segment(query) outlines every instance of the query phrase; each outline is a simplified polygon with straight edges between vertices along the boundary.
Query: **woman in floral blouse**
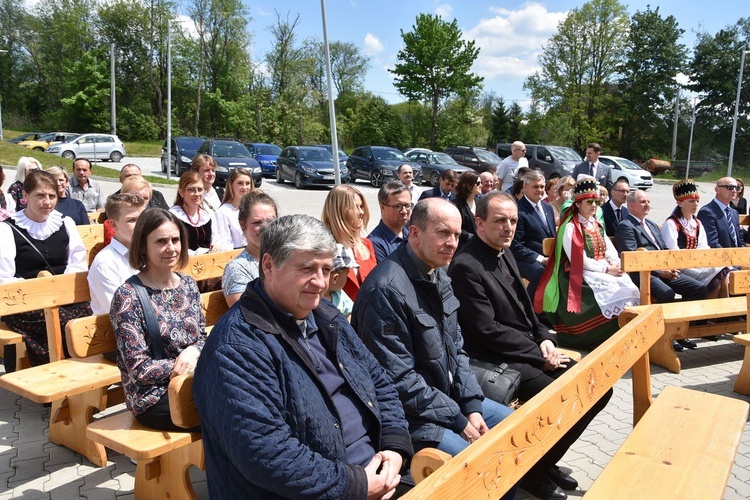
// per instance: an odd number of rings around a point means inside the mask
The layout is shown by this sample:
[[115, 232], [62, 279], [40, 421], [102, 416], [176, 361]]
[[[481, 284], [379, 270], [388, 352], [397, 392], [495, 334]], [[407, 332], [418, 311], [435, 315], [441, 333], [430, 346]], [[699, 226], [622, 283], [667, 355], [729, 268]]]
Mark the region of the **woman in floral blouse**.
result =
[[[196, 282], [190, 277], [174, 271], [187, 265], [188, 258], [186, 229], [171, 212], [157, 208], [149, 208], [142, 213], [136, 224], [131, 242], [129, 257], [130, 266], [139, 270], [136, 283], [125, 282], [114, 294], [110, 312], [110, 318], [116, 338], [118, 363], [126, 396], [126, 405], [142, 425], [164, 430], [183, 430], [172, 422], [169, 410], [168, 387], [171, 378], [194, 370], [205, 341], [205, 319], [201, 306], [200, 296]], [[144, 287], [155, 315], [160, 335], [158, 340], [163, 348], [164, 358], [160, 360], [147, 326], [143, 308], [136, 291], [139, 281]]]

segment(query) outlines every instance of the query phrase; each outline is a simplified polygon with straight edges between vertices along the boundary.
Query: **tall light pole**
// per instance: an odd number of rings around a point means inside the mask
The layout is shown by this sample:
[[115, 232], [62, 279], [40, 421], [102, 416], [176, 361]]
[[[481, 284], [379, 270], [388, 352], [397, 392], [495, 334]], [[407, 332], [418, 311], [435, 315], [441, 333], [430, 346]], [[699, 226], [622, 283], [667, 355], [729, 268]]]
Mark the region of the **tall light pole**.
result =
[[332, 148], [332, 152], [334, 160], [335, 185], [339, 185], [341, 181], [337, 134], [335, 108], [333, 95], [331, 71], [329, 45], [327, 35], [327, 24], [326, 17], [325, 0], [321, 0], [321, 5], [324, 41], [327, 76], [327, 82], [329, 105], [330, 124], [331, 130]]
[[111, 112], [110, 134], [116, 135], [116, 97], [115, 74], [115, 45], [113, 41], [110, 45], [110, 76]]
[[[3, 139], [3, 134], [2, 113], [2, 96], [0, 96], [0, 141], [4, 140]], [[0, 53], [8, 53], [8, 50], [0, 50]]]
[[727, 176], [731, 178], [735, 143], [736, 137], [736, 130], [738, 117], [738, 113], [740, 101], [740, 96], [742, 85], [743, 72], [744, 68], [745, 56], [749, 51], [743, 49], [741, 57], [741, 63], [738, 81], [737, 91], [733, 121], [728, 164]]
[[172, 167], [171, 154], [171, 20], [168, 18], [167, 25], [167, 128], [166, 143], [167, 151], [166, 149], [167, 168], [166, 170], [167, 180], [171, 180], [171, 171]]
[[688, 153], [686, 170], [686, 174], [685, 178], [688, 179], [689, 175], [691, 156], [692, 151], [693, 133], [694, 127], [696, 120], [696, 101], [694, 98], [693, 103], [693, 111], [692, 116], [690, 121], [691, 125], [690, 130], [689, 146]]

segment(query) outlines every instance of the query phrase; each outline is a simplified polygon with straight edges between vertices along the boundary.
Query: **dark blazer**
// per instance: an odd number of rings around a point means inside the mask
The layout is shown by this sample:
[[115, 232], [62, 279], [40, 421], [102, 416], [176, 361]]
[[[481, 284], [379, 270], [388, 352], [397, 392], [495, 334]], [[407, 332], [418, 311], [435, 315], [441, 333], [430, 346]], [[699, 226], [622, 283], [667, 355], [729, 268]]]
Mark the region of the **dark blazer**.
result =
[[453, 259], [448, 271], [451, 278], [454, 293], [461, 303], [458, 313], [458, 318], [464, 338], [464, 347], [470, 357], [494, 363], [525, 363], [541, 369], [545, 363], [538, 345], [544, 340], [553, 340], [547, 328], [539, 322], [533, 310], [533, 304], [521, 281], [521, 277], [512, 253], [506, 250], [500, 258], [504, 261], [516, 285], [505, 279], [498, 265], [498, 251], [488, 245], [477, 236], [471, 239], [460, 254]]
[[713, 200], [700, 209], [697, 216], [704, 228], [708, 244], [712, 248], [731, 248], [740, 246], [744, 246], [745, 236], [745, 232], [740, 229], [739, 222], [739, 216], [736, 210], [730, 208], [730, 214], [739, 242], [732, 241], [729, 223], [727, 222], [725, 214], [716, 202]]
[[[425, 191], [420, 195], [419, 200], [420, 201], [424, 199], [435, 197], [441, 197], [441, 193], [440, 186], [436, 186], [431, 189]], [[455, 198], [455, 193], [450, 191], [448, 201], [453, 201]]]
[[[605, 224], [605, 228], [607, 236], [615, 236], [615, 230], [618, 223], [616, 217], [615, 212], [610, 202], [607, 202], [601, 207], [602, 209]], [[621, 207], [621, 220], [624, 220], [628, 217], [629, 213], [625, 203]]]
[[645, 248], [649, 250], [662, 250], [668, 249], [657, 224], [647, 219], [646, 224], [649, 228], [653, 236], [655, 241], [651, 240], [646, 231], [641, 225], [637, 218], [629, 214], [627, 218], [624, 218], [617, 227], [615, 235], [615, 246], [618, 252], [627, 251], [633, 251], [639, 248]]
[[[611, 167], [610, 167], [599, 160], [597, 168], [597, 173], [596, 178], [600, 185], [605, 186], [609, 191], [612, 186], [611, 171]], [[571, 175], [576, 182], [580, 174], [590, 175], [590, 165], [588, 161], [584, 160], [575, 167]]]
[[513, 241], [511, 244], [511, 249], [516, 260], [527, 262], [536, 262], [537, 257], [542, 254], [542, 241], [546, 238], [555, 237], [555, 223], [553, 207], [546, 203], [540, 203], [548, 224], [545, 226], [535, 211], [533, 206], [524, 196], [518, 202], [518, 215], [519, 219]]
[[730, 202], [730, 206], [736, 209], [740, 215], [747, 215], [748, 211], [747, 206], [747, 199], [743, 197], [744, 198], [739, 198], [737, 203], [735, 204], [734, 202]]
[[451, 201], [459, 210], [461, 217], [462, 224], [461, 227], [461, 233], [458, 244], [458, 250], [460, 250], [473, 236], [476, 232], [476, 228], [475, 217], [466, 201], [457, 198]]

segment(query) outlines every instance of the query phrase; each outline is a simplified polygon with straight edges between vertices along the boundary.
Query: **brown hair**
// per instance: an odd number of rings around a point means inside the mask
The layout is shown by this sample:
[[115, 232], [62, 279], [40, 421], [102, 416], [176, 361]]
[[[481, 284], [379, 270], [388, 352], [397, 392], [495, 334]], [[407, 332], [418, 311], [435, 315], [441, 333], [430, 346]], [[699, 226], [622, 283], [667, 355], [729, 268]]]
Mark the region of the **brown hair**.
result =
[[258, 190], [255, 190], [243, 196], [240, 202], [238, 217], [240, 223], [247, 220], [250, 215], [253, 208], [258, 205], [266, 205], [272, 207], [278, 218], [278, 209], [274, 199], [262, 191]]
[[175, 205], [179, 206], [184, 209], [184, 200], [182, 196], [179, 191], [180, 190], [184, 191], [188, 185], [195, 183], [200, 183], [203, 188], [203, 179], [197, 171], [193, 170], [188, 170], [183, 173], [180, 177], [177, 194], [175, 200]]
[[136, 194], [126, 193], [121, 192], [110, 195], [107, 199], [105, 207], [105, 212], [108, 219], [117, 219], [119, 216], [122, 209], [131, 207], [134, 208], [139, 208], [145, 206], [145, 200], [140, 196]]
[[188, 248], [188, 237], [186, 229], [184, 225], [175, 215], [168, 211], [160, 208], [153, 207], [145, 210], [139, 217], [134, 229], [129, 252], [128, 259], [129, 264], [132, 268], [141, 270], [145, 269], [147, 264], [146, 251], [147, 241], [148, 235], [160, 227], [163, 223], [172, 222], [178, 228], [180, 235], [181, 248], [179, 258], [176, 269], [184, 268], [188, 263], [189, 259]]
[[239, 167], [232, 170], [229, 175], [225, 185], [225, 191], [222, 203], [227, 203], [232, 201], [235, 195], [233, 191], [232, 183], [241, 175], [249, 177], [251, 182], [251, 190], [255, 190], [255, 186], [252, 174], [248, 169]]
[[32, 170], [27, 174], [23, 184], [23, 190], [27, 195], [32, 193], [35, 190], [45, 185], [53, 190], [57, 197], [57, 180], [52, 174], [43, 170]]
[[456, 198], [462, 200], [466, 201], [475, 187], [479, 176], [475, 171], [467, 171], [459, 176], [455, 190]]
[[[333, 188], [328, 194], [325, 200], [321, 219], [323, 223], [332, 233], [336, 242], [340, 243], [349, 248], [354, 248], [363, 260], [369, 259], [369, 252], [362, 242], [362, 233], [369, 223], [370, 212], [365, 198], [359, 190], [352, 186], [341, 184]], [[363, 221], [363, 227], [361, 231], [351, 227], [347, 222], [345, 214], [349, 211], [354, 209], [357, 198], [361, 201], [364, 214]]]

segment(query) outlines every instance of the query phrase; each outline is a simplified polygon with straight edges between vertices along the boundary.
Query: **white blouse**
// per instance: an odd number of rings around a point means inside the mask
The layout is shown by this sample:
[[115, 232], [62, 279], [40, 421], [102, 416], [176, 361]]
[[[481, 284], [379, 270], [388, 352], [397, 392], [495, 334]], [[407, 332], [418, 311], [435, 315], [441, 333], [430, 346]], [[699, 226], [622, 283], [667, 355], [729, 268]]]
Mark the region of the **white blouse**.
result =
[[217, 230], [220, 234], [221, 241], [231, 242], [232, 248], [244, 248], [247, 244], [245, 236], [240, 226], [238, 217], [239, 213], [239, 209], [234, 207], [231, 203], [224, 203], [215, 211], [215, 218], [217, 222]]

